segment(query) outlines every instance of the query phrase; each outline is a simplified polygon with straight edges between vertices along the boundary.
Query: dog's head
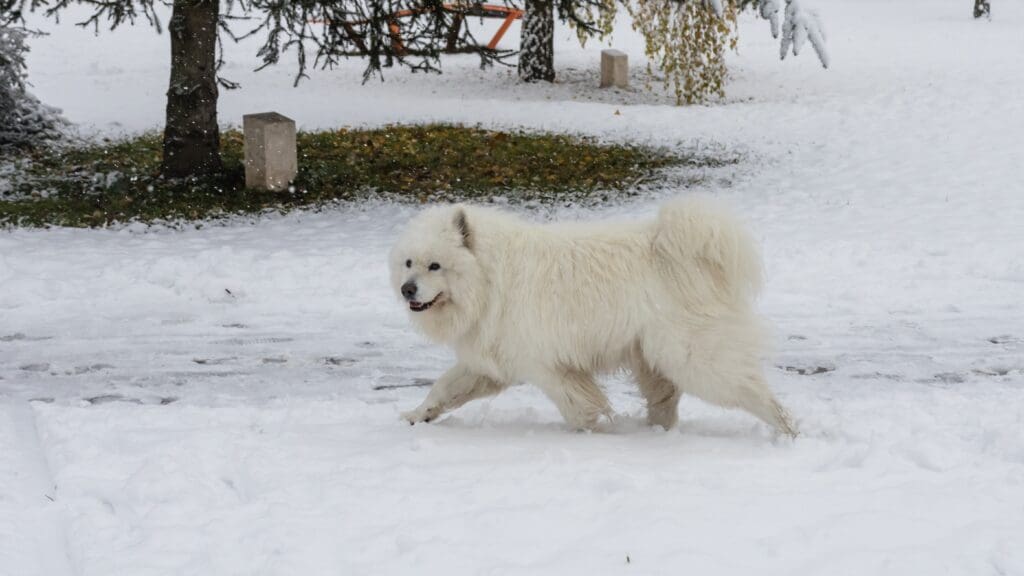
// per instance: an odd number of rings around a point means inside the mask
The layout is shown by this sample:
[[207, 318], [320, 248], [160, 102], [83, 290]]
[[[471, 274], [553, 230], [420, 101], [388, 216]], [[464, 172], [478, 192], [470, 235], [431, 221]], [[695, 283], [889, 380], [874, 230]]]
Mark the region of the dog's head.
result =
[[390, 258], [391, 284], [407, 306], [413, 320], [429, 337], [442, 342], [450, 342], [466, 332], [478, 316], [485, 283], [474, 249], [475, 236], [465, 206], [447, 206], [427, 209], [413, 219], [392, 250]]

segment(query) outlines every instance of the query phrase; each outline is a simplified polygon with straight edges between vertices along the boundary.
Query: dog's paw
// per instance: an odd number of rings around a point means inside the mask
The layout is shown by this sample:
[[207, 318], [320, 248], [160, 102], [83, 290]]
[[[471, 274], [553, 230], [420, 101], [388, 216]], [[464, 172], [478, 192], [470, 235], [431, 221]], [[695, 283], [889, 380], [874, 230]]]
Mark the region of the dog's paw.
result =
[[401, 413], [401, 419], [412, 425], [419, 423], [428, 423], [436, 417], [436, 414], [432, 411], [420, 408]]

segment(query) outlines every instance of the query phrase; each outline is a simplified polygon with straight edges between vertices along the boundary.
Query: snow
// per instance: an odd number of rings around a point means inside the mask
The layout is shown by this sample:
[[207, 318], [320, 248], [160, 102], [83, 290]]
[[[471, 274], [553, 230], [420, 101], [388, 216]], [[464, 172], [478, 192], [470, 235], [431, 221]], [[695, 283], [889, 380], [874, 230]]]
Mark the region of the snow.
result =
[[[19, 230], [0, 233], [0, 575], [113, 576], [189, 574], [665, 574], [1024, 574], [1024, 194], [1024, 101], [1014, 96], [1024, 91], [1024, 4], [1002, 3], [991, 21], [974, 22], [964, 1], [815, 1], [829, 34], [830, 70], [807, 54], [781, 63], [764, 22], [744, 15], [726, 103], [677, 109], [670, 94], [596, 90], [600, 43], [580, 50], [560, 28], [555, 55], [562, 81], [554, 86], [518, 85], [513, 70], [477, 71], [471, 58], [449, 59], [442, 77], [390, 72], [385, 83], [359, 84], [361, 63], [322, 73], [292, 90], [290, 69], [251, 73], [254, 50], [238, 50], [228, 74], [244, 88], [224, 94], [220, 117], [236, 124], [242, 113], [275, 109], [307, 128], [435, 119], [576, 132], [612, 139], [741, 151], [740, 164], [709, 171], [700, 189], [728, 199], [764, 244], [768, 281], [760, 307], [776, 326], [777, 350], [769, 371], [770, 383], [801, 423], [803, 436], [792, 442], [775, 438], [753, 418], [684, 399], [681, 430], [661, 432], [643, 426], [642, 400], [621, 376], [606, 381], [619, 419], [604, 433], [571, 433], [539, 391], [524, 386], [492, 400], [472, 403], [433, 425], [408, 427], [397, 414], [416, 405], [452, 356], [415, 335], [387, 286], [384, 254], [413, 207], [377, 203], [196, 229]], [[106, 134], [156, 128], [162, 117], [167, 40], [138, 27], [95, 37], [64, 24], [32, 47], [29, 75], [38, 96], [90, 130]], [[599, 219], [649, 217], [666, 193], [599, 207], [528, 210], [533, 218]], [[625, 24], [611, 42], [639, 59], [639, 43]]]

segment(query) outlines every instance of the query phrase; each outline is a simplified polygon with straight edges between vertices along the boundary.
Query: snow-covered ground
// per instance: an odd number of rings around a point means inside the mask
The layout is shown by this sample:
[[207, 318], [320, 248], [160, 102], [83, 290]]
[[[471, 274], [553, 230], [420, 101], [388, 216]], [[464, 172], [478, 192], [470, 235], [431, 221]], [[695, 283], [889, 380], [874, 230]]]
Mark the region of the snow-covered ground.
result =
[[[557, 57], [565, 80], [554, 86], [519, 86], [505, 70], [478, 71], [470, 58], [448, 59], [443, 77], [390, 73], [386, 82], [359, 86], [360, 63], [320, 74], [293, 90], [288, 67], [252, 75], [252, 50], [235, 48], [229, 73], [244, 89], [223, 94], [221, 119], [237, 124], [242, 113], [272, 109], [296, 117], [303, 127], [441, 120], [571, 131], [618, 139], [743, 151], [741, 165], [710, 172], [701, 189], [732, 201], [763, 241], [768, 278], [762, 309], [777, 327], [778, 347], [769, 380], [803, 425], [796, 442], [779, 440], [748, 416], [684, 400], [681, 429], [667, 433], [645, 428], [641, 400], [623, 378], [606, 382], [620, 418], [606, 434], [573, 434], [539, 392], [527, 387], [465, 407], [434, 425], [409, 427], [398, 420], [452, 359], [414, 334], [386, 285], [384, 255], [411, 207], [379, 204], [194, 230], [22, 230], [0, 233], [0, 574], [7, 576], [474, 574], [890, 574], [1023, 575], [1024, 571], [1024, 71], [1024, 3], [997, 2], [992, 22], [974, 22], [966, 0], [816, 0], [828, 28], [833, 69], [822, 71], [811, 53], [780, 63], [766, 24], [745, 17], [728, 103], [677, 109], [665, 95], [595, 90], [598, 44], [581, 50], [564, 30]], [[167, 39], [140, 28], [93, 36], [64, 24], [35, 43], [30, 64], [36, 94], [91, 130], [109, 133], [156, 128], [162, 119]], [[596, 219], [650, 216], [658, 197], [594, 208], [535, 211], [533, 217]], [[624, 29], [611, 43], [640, 59], [638, 39]]]

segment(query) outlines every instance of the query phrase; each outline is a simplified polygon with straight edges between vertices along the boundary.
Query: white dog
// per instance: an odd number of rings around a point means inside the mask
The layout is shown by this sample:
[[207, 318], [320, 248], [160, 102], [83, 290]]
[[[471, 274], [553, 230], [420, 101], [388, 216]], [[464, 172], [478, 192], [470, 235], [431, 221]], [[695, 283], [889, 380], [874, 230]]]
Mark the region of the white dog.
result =
[[535, 225], [492, 209], [461, 205], [428, 208], [412, 220], [391, 253], [391, 281], [408, 305], [413, 322], [432, 340], [452, 347], [459, 361], [434, 384], [423, 404], [402, 416], [411, 423], [427, 422], [474, 399], [496, 394], [511, 385], [526, 381], [539, 386], [556, 405], [567, 422], [577, 429], [592, 429], [602, 416], [612, 416], [608, 400], [594, 380], [596, 374], [628, 367], [647, 402], [649, 424], [671, 428], [677, 423], [679, 398], [685, 392], [717, 405], [744, 409], [784, 433], [795, 437], [797, 429], [767, 386], [762, 370], [763, 330], [752, 305], [761, 281], [760, 260], [753, 242], [735, 220], [707, 200], [684, 199], [667, 204], [654, 221], [615, 225], [606, 223]]

